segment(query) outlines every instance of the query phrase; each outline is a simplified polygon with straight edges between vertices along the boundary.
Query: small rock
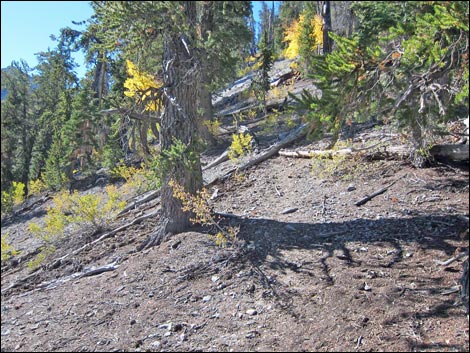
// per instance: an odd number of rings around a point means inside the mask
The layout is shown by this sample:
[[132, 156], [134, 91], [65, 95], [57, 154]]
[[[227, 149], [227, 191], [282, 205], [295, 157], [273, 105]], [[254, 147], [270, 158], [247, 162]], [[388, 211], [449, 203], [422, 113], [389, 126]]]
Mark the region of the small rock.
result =
[[259, 333], [258, 331], [252, 331], [248, 332], [245, 336], [245, 337], [250, 339], [255, 337], [260, 334]]
[[211, 300], [212, 296], [208, 295], [206, 297], [205, 295], [202, 299], [203, 302], [207, 302]]
[[181, 241], [178, 241], [176, 242], [171, 245], [172, 250], [173, 249], [177, 249], [178, 247], [181, 243]]
[[178, 332], [176, 331], [181, 331], [183, 329], [183, 325], [179, 323], [178, 323], [174, 325], [172, 325], [171, 330], [171, 331]]
[[282, 211], [281, 210], [281, 214], [288, 214], [296, 212], [299, 209], [296, 207], [290, 207], [292, 208], [287, 208]]
[[367, 291], [371, 291], [372, 288], [366, 283], [364, 283], [364, 285], [363, 290]]
[[286, 229], [292, 231], [296, 231], [297, 229], [293, 226], [289, 224], [285, 226]]
[[212, 282], [217, 282], [218, 281], [220, 277], [215, 275], [211, 277]]
[[347, 189], [348, 193], [349, 192], [356, 190], [356, 186], [355, 188], [354, 184], [350, 184]]
[[161, 346], [161, 342], [157, 340], [157, 341], [152, 342], [150, 345], [152, 348], [156, 349], [160, 347]]
[[250, 250], [255, 250], [256, 248], [256, 246], [254, 242], [253, 241], [249, 241], [247, 245], [247, 249]]
[[256, 288], [254, 284], [252, 284], [248, 286], [246, 290], [246, 292], [251, 293], [253, 293], [254, 292]]
[[253, 316], [258, 314], [257, 313], [256, 309], [249, 309], [246, 311], [246, 314]]
[[162, 324], [157, 327], [160, 329], [165, 329], [171, 331], [172, 327], [172, 323], [167, 323], [169, 324]]

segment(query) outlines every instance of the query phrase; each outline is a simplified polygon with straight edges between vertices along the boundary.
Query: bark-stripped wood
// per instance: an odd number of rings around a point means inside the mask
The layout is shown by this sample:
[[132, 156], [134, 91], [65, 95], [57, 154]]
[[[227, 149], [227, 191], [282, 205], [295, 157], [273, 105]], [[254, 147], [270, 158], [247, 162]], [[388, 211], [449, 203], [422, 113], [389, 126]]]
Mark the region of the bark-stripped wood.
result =
[[217, 177], [205, 185], [207, 187], [211, 186], [221, 181], [225, 180], [229, 177], [236, 171], [242, 171], [254, 166], [270, 158], [278, 153], [280, 149], [294, 142], [303, 137], [307, 134], [307, 128], [308, 124], [303, 124], [297, 128], [280, 141], [272, 146], [256, 155], [255, 156], [239, 166], [235, 167], [223, 175], [218, 177]]

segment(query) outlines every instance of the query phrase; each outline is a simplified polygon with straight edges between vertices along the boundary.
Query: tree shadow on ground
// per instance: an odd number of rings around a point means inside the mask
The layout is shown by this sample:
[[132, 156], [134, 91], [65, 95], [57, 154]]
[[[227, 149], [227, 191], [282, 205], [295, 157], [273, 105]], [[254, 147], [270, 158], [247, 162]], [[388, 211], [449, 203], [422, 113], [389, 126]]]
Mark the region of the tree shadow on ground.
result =
[[444, 251], [446, 255], [451, 256], [457, 248], [449, 242], [459, 240], [459, 230], [469, 226], [462, 216], [456, 215], [420, 215], [409, 218], [396, 218], [371, 220], [367, 219], [359, 219], [343, 222], [315, 223], [302, 223], [284, 222], [268, 219], [253, 219], [245, 218], [236, 222], [240, 225], [240, 232], [239, 236], [248, 242], [253, 242], [256, 249], [256, 260], [259, 265], [265, 261], [268, 255], [275, 259], [274, 264], [282, 269], [286, 265], [281, 253], [282, 249], [314, 249], [320, 247], [327, 251], [330, 258], [337, 249], [344, 254], [339, 257], [349, 264], [355, 264], [347, 244], [351, 242], [387, 244], [395, 250], [389, 252], [392, 256], [379, 262], [381, 267], [392, 267], [403, 260], [403, 254], [402, 243], [417, 243], [423, 249], [432, 249]]
[[[442, 293], [450, 287], [443, 279], [431, 271], [421, 271], [422, 268], [431, 265], [421, 261], [409, 261], [410, 257], [415, 256], [409, 249], [415, 249], [419, 252], [438, 251], [443, 253], [436, 260], [445, 260], [454, 255], [459, 243], [463, 241], [459, 234], [460, 230], [468, 225], [464, 217], [457, 215], [440, 215], [428, 214], [405, 218], [359, 219], [343, 222], [319, 223], [302, 223], [284, 222], [268, 219], [252, 219], [246, 218], [235, 221], [240, 227], [239, 237], [247, 242], [251, 250], [247, 255], [250, 262], [256, 270], [263, 285], [272, 289], [275, 295], [284, 296], [280, 299], [285, 303], [292, 302], [292, 296], [303, 294], [276, 282], [267, 273], [277, 273], [288, 276], [310, 276], [316, 283], [321, 282], [323, 286], [335, 286], [337, 271], [349, 271], [350, 275], [370, 272], [374, 273], [393, 271], [401, 284], [394, 278], [384, 279], [389, 291], [387, 301], [401, 300], [404, 307], [410, 310], [406, 315], [440, 317], [455, 316], [456, 306], [445, 300]], [[431, 304], [430, 310], [424, 310], [415, 304], [425, 297]], [[396, 317], [383, 325], [392, 325], [393, 320], [401, 321], [401, 317]], [[368, 253], [367, 247], [374, 247], [375, 253]]]

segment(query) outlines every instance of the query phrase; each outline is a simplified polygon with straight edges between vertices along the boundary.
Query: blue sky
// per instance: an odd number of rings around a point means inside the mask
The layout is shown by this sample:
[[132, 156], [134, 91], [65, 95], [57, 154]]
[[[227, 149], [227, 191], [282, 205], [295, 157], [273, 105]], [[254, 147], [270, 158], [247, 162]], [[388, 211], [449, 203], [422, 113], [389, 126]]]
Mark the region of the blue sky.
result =
[[[93, 13], [88, 1], [1, 1], [1, 68], [9, 66], [13, 60], [17, 60], [24, 59], [31, 68], [38, 64], [35, 54], [42, 51], [47, 51], [48, 48], [53, 49], [57, 44], [50, 39], [51, 34], [58, 36], [61, 28], [69, 26], [75, 29], [80, 28], [72, 24], [72, 20], [78, 22], [88, 19]], [[74, 60], [82, 67], [75, 69], [81, 78], [86, 70], [83, 62], [83, 55], [77, 54]], [[253, 1], [253, 12], [256, 20], [258, 21], [261, 5], [261, 1]], [[269, 1], [267, 6], [271, 6], [271, 1]]]
[[[38, 62], [34, 54], [43, 51], [47, 51], [48, 48], [53, 49], [57, 44], [50, 39], [51, 34], [58, 36], [61, 28], [69, 26], [73, 28], [79, 28], [71, 23], [74, 21], [80, 21], [88, 19], [93, 13], [88, 1], [1, 1], [1, 68], [9, 66], [13, 60], [17, 60], [24, 59], [30, 67], [36, 66]], [[81, 75], [85, 72], [85, 68], [82, 62], [84, 57], [79, 55], [76, 59], [77, 63], [81, 64], [82, 68], [75, 70]]]

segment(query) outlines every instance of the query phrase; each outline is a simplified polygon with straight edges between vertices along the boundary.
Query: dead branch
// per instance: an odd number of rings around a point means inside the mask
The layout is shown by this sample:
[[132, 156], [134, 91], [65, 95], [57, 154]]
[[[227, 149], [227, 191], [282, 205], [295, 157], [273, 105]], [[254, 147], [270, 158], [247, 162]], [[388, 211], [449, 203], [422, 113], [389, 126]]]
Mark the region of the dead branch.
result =
[[202, 168], [203, 171], [207, 170], [218, 165], [219, 164], [229, 160], [228, 154], [228, 150], [225, 150], [218, 158], [209, 164]]
[[360, 206], [366, 203], [375, 197], [385, 192], [400, 179], [407, 175], [406, 174], [396, 179], [392, 182], [390, 184], [369, 196], [367, 196], [364, 198], [355, 203], [356, 206]]
[[15, 212], [17, 214], [23, 213], [30, 210], [34, 208], [39, 204], [42, 204], [53, 198], [53, 197], [48, 194], [47, 194], [43, 196], [29, 205], [26, 206], [20, 209]]
[[309, 126], [305, 123], [300, 126], [293, 131], [280, 141], [267, 149], [256, 155], [251, 159], [239, 166], [233, 168], [221, 176], [217, 177], [213, 180], [205, 185], [207, 187], [211, 186], [217, 183], [217, 182], [226, 180], [229, 177], [236, 171], [241, 171], [245, 170], [266, 160], [270, 158], [278, 153], [280, 149], [288, 145], [305, 136], [307, 132], [306, 126]]
[[120, 231], [124, 230], [135, 224], [139, 223], [144, 220], [151, 217], [155, 216], [159, 211], [159, 210], [147, 214], [140, 217], [136, 218], [130, 222], [102, 235], [98, 238], [91, 242], [86, 244], [70, 253], [63, 256], [55, 261], [51, 265], [52, 268], [56, 268], [60, 266], [66, 258], [70, 256], [74, 256], [87, 249], [99, 242], [115, 234]]
[[29, 280], [34, 278], [40, 274], [44, 270], [40, 269], [27, 276], [20, 279], [13, 283], [9, 286], [1, 291], [1, 293], [2, 295], [8, 291], [12, 289], [20, 286], [27, 282]]
[[[123, 230], [148, 218], [155, 216], [159, 211], [155, 211], [146, 215], [136, 218], [132, 221], [113, 230], [104, 234], [98, 238], [91, 242], [86, 244], [70, 253], [63, 256], [56, 260], [51, 264], [46, 267], [57, 269], [56, 268], [63, 264], [64, 260], [71, 256], [76, 255], [102, 240], [103, 240]], [[21, 286], [29, 280], [35, 277], [44, 270], [41, 269], [17, 281], [1, 291], [2, 294], [14, 288]], [[91, 269], [83, 273], [79, 273], [81, 277], [94, 275], [98, 274], [102, 272], [109, 271], [113, 270], [112, 266], [114, 263], [113, 264], [104, 266], [96, 269]], [[70, 276], [78, 277], [77, 273]]]
[[70, 275], [59, 278], [49, 281], [42, 282], [33, 289], [21, 295], [24, 296], [36, 291], [43, 290], [50, 290], [55, 288], [61, 284], [74, 280], [81, 279], [79, 278], [94, 276], [102, 273], [116, 270], [119, 266], [114, 261], [113, 263], [102, 266], [96, 268], [92, 267], [82, 272], [77, 272]]
[[118, 215], [118, 217], [121, 216], [130, 210], [134, 209], [139, 206], [150, 201], [151, 201], [160, 196], [160, 189], [156, 190], [154, 190], [150, 192], [145, 196], [141, 198], [134, 201], [123, 209]]
[[465, 251], [445, 261], [435, 260], [433, 261], [435, 262], [439, 265], [444, 266], [446, 266], [464, 257], [469, 255], [468, 251]]
[[331, 158], [338, 155], [347, 155], [372, 149], [391, 140], [393, 140], [390, 138], [379, 142], [373, 145], [360, 148], [348, 148], [337, 150], [321, 150], [299, 151], [279, 151], [279, 155], [288, 157], [292, 157], [307, 158], [316, 157]]

